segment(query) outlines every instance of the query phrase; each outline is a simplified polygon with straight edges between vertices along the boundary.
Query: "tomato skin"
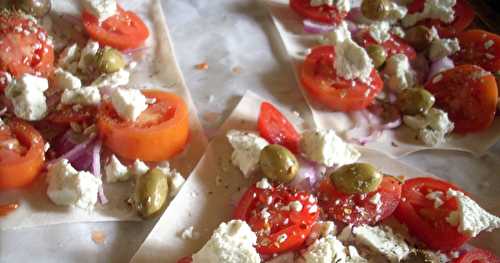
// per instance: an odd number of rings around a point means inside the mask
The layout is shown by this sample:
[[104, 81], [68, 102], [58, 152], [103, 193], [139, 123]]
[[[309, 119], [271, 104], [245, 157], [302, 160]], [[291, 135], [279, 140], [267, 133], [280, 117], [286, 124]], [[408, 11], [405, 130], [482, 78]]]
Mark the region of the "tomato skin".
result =
[[118, 5], [118, 14], [115, 15], [100, 23], [97, 18], [87, 11], [82, 11], [82, 18], [84, 27], [91, 38], [96, 40], [103, 45], [107, 45], [120, 50], [131, 49], [140, 47], [149, 36], [149, 30], [140, 17], [131, 11], [126, 11]]
[[491, 252], [486, 250], [476, 248], [470, 251], [469, 251], [462, 255], [457, 259], [452, 262], [454, 263], [500, 263], [500, 259], [497, 257]]
[[[470, 64], [479, 66], [486, 70], [494, 73], [500, 71], [500, 36], [480, 29], [473, 29], [461, 33], [458, 37], [460, 44], [460, 50], [451, 57], [456, 65]], [[493, 45], [488, 46], [489, 42]]]
[[27, 150], [24, 154], [17, 153], [7, 149], [0, 149], [0, 190], [17, 188], [25, 186], [33, 181], [41, 171], [45, 160], [44, 151], [44, 140], [37, 130], [27, 123], [20, 120], [12, 120], [7, 123], [8, 128], [11, 132]]
[[332, 7], [325, 5], [315, 7], [311, 6], [309, 0], [290, 0], [290, 7], [296, 12], [300, 15], [306, 18], [313, 20], [317, 22], [329, 24], [338, 24], [347, 16], [347, 12], [339, 12], [337, 8], [333, 6]]
[[337, 77], [333, 67], [335, 54], [333, 46], [320, 46], [313, 49], [306, 59], [300, 70], [300, 76], [301, 82], [304, 88], [312, 98], [328, 107], [330, 109], [336, 111], [352, 111], [364, 109], [372, 103], [376, 96], [383, 89], [383, 82], [375, 68], [370, 75], [372, 82], [368, 85], [358, 80], [350, 81]]
[[434, 77], [424, 86], [436, 97], [436, 106], [447, 112], [450, 118], [455, 124], [454, 132], [461, 133], [468, 133], [481, 131], [486, 129], [492, 125], [495, 117], [498, 93], [497, 83], [494, 76], [477, 66], [471, 65], [461, 65], [443, 72]]
[[292, 124], [288, 121], [284, 115], [280, 112], [271, 104], [267, 102], [262, 102], [260, 109], [260, 113], [258, 119], [258, 128], [260, 136], [267, 140], [271, 144], [279, 144], [287, 148], [294, 153], [299, 153], [299, 146], [300, 136]]
[[452, 189], [463, 192], [461, 189], [447, 182], [432, 178], [413, 178], [408, 180], [403, 184], [402, 197], [401, 201], [394, 214], [399, 221], [407, 226], [409, 230], [412, 234], [423, 242], [430, 248], [434, 250], [449, 251], [459, 248], [469, 240], [469, 237], [458, 232], [457, 227], [449, 224], [446, 219], [450, 213], [458, 208], [456, 199], [447, 199], [444, 204], [438, 208], [434, 208], [434, 202], [424, 196], [430, 192], [439, 191], [446, 195], [448, 189]]
[[192, 261], [193, 261], [191, 256], [188, 256], [184, 257], [178, 260], [177, 263], [192, 263]]
[[[395, 54], [403, 54], [408, 57], [410, 61], [416, 58], [417, 54], [414, 48], [408, 44], [402, 39], [397, 36], [391, 34], [391, 38], [380, 44], [386, 51], [388, 58]], [[361, 45], [365, 48], [373, 44], [378, 44], [374, 38], [370, 35], [369, 31], [362, 31], [360, 34], [361, 41]]]
[[[364, 195], [356, 194], [348, 195], [337, 190], [329, 178], [325, 178], [320, 184], [319, 189], [319, 202], [320, 206], [327, 215], [329, 219], [340, 221], [349, 224], [359, 225], [360, 224], [374, 224], [390, 216], [394, 212], [398, 205], [401, 197], [401, 184], [396, 178], [385, 175], [380, 186], [376, 191]], [[370, 200], [376, 193], [380, 194], [380, 207], [370, 202]]]
[[[453, 8], [455, 15], [455, 20], [449, 24], [444, 23], [438, 19], [429, 19], [422, 21], [416, 24], [426, 25], [429, 28], [435, 27], [437, 29], [438, 33], [441, 38], [449, 38], [453, 37], [467, 29], [473, 21], [475, 17], [475, 13], [472, 7], [464, 0], [457, 0], [456, 4]], [[421, 12], [424, 8], [425, 0], [414, 0], [408, 7], [408, 13], [411, 14], [417, 12]]]
[[131, 160], [140, 159], [146, 161], [163, 161], [171, 158], [182, 151], [187, 143], [189, 132], [189, 115], [187, 107], [184, 101], [179, 97], [173, 93], [158, 91], [142, 91], [146, 97], [156, 99], [156, 103], [149, 106], [147, 110], [141, 114], [136, 122], [124, 121], [118, 116], [110, 102], [104, 102], [102, 103], [97, 116], [97, 125], [99, 133], [105, 145], [120, 157]]

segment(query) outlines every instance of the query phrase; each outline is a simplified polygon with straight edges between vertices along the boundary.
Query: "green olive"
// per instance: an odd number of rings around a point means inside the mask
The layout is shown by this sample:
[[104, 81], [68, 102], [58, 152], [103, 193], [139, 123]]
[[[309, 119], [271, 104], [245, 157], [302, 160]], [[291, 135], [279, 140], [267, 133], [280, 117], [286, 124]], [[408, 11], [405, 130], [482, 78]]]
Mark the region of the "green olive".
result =
[[387, 58], [387, 53], [385, 49], [380, 45], [374, 44], [370, 45], [369, 45], [366, 50], [368, 54], [372, 60], [375, 67], [378, 68], [384, 64]]
[[51, 0], [16, 0], [14, 4], [16, 8], [36, 17], [42, 17], [49, 13], [51, 9]]
[[435, 101], [435, 97], [431, 93], [421, 86], [416, 87], [403, 90], [398, 96], [398, 100], [397, 103], [400, 109], [404, 114], [411, 115], [415, 115], [425, 113], [434, 105]]
[[419, 250], [415, 250], [411, 252], [400, 262], [403, 263], [435, 263], [440, 262], [436, 255], [433, 254], [427, 251]]
[[361, 7], [361, 9], [363, 16], [369, 19], [374, 20], [383, 20], [389, 16], [390, 10], [390, 2], [387, 0], [363, 0]]
[[380, 184], [382, 180], [383, 176], [375, 167], [369, 164], [365, 163], [355, 163], [353, 164], [345, 165], [334, 171], [330, 176], [330, 177], [336, 188], [342, 192], [348, 194], [355, 194], [368, 193], [376, 190]]
[[168, 192], [169, 191], [168, 184], [168, 179], [166, 175], [159, 169], [152, 169], [145, 174], [137, 178], [133, 198], [133, 204], [135, 208], [138, 212], [143, 218], [149, 218], [153, 217], [159, 213], [163, 208], [167, 200]]
[[110, 47], [105, 47], [100, 49], [97, 57], [97, 69], [102, 73], [113, 73], [118, 71], [126, 66], [126, 63], [124, 58], [120, 51], [117, 50]]
[[271, 180], [271, 181], [275, 181], [285, 183], [289, 182], [293, 180], [297, 174], [299, 168], [299, 164], [294, 154], [284, 147], [280, 145], [276, 144], [272, 144], [265, 147], [261, 152], [259, 161], [260, 167], [265, 176]]
[[421, 51], [429, 47], [433, 39], [433, 34], [431, 30], [424, 26], [420, 25], [411, 28], [407, 30], [404, 39], [412, 46], [418, 51]]

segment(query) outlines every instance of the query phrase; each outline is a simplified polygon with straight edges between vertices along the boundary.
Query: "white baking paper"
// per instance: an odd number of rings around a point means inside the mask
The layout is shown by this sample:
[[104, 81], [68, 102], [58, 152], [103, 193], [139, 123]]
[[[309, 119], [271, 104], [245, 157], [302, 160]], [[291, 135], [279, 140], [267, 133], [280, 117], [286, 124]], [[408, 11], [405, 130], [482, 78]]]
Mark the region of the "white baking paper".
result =
[[[140, 16], [149, 28], [150, 35], [143, 48], [134, 53], [134, 60], [138, 60], [138, 65], [132, 73], [130, 87], [137, 88], [152, 88], [166, 90], [173, 92], [182, 97], [190, 109], [190, 132], [189, 141], [185, 150], [171, 161], [171, 166], [186, 176], [192, 171], [205, 150], [207, 142], [199, 122], [196, 110], [184, 80], [177, 64], [169, 34], [159, 0], [144, 0], [140, 1], [122, 0], [118, 3], [127, 10], [132, 10]], [[104, 191], [110, 202], [105, 205], [98, 204], [93, 211], [88, 211], [77, 208], [57, 206], [50, 202], [46, 194], [45, 176], [41, 175], [34, 184], [22, 190], [0, 192], [0, 204], [16, 202], [21, 205], [12, 213], [5, 217], [0, 217], [0, 230], [77, 222], [89, 222], [135, 220], [139, 220], [135, 213], [128, 205], [126, 201], [130, 195], [132, 188], [131, 183], [104, 184]], [[75, 31], [81, 31], [81, 25], [73, 23], [78, 20], [79, 12], [79, 1], [53, 1], [52, 21], [45, 21], [51, 29], [63, 38]], [[85, 42], [83, 37], [81, 41]]]
[[[208, 147], [206, 152], [180, 192], [167, 209], [133, 258], [131, 262], [159, 262], [172, 263], [185, 256], [189, 256], [199, 250], [209, 238], [216, 227], [222, 222], [230, 220], [236, 202], [251, 182], [252, 179], [245, 179], [241, 174], [238, 169], [231, 165], [230, 160], [232, 149], [225, 136], [230, 129], [246, 130], [256, 132], [256, 124], [259, 112], [257, 108], [264, 101], [251, 92], [247, 92], [233, 112], [225, 122]], [[378, 167], [384, 173], [397, 176], [402, 175], [409, 177], [433, 176], [429, 174], [408, 166], [396, 160], [369, 149], [363, 149], [361, 161], [371, 163]], [[491, 245], [500, 242], [500, 231], [495, 233], [489, 233], [482, 236], [479, 243], [493, 250]], [[486, 200], [481, 200], [481, 204], [490, 211], [500, 214], [500, 205], [496, 202], [500, 196], [498, 192], [493, 198]], [[182, 233], [192, 225], [194, 232], [194, 238], [182, 238]], [[500, 186], [500, 179], [494, 183]], [[500, 252], [499, 248], [495, 248], [496, 253]]]
[[[387, 130], [375, 141], [367, 143], [362, 147], [379, 151], [394, 157], [401, 157], [417, 151], [434, 149], [445, 150], [456, 150], [469, 152], [477, 156], [481, 156], [500, 139], [500, 119], [496, 119], [492, 126], [487, 130], [482, 132], [465, 135], [454, 134], [447, 138], [446, 143], [437, 146], [431, 147], [425, 145], [416, 138], [416, 133], [410, 129], [404, 126], [394, 130]], [[303, 30], [303, 19], [292, 10], [288, 4], [288, 0], [263, 0], [264, 4], [269, 8], [273, 21], [281, 37], [282, 42], [294, 70], [298, 83], [300, 83], [299, 74], [300, 68], [305, 58], [306, 50], [319, 45], [319, 35], [306, 34]], [[302, 87], [301, 90], [312, 110], [315, 122], [318, 127], [334, 129], [341, 135], [355, 126], [353, 115], [341, 112], [333, 112], [315, 102]], [[368, 128], [369, 123], [361, 123], [359, 129]]]

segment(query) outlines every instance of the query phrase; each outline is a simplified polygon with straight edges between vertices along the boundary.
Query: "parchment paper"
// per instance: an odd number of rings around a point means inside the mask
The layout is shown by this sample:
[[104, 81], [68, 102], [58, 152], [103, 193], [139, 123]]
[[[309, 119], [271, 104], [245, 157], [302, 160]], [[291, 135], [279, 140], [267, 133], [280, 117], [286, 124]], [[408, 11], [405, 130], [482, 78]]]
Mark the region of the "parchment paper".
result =
[[[188, 145], [182, 153], [171, 161], [171, 165], [186, 177], [193, 169], [205, 150], [207, 142], [199, 122], [195, 107], [177, 64], [169, 34], [159, 1], [153, 0], [134, 1], [130, 0], [122, 0], [118, 2], [127, 10], [133, 10], [143, 19], [150, 31], [150, 36], [145, 44], [145, 48], [133, 55], [138, 62], [136, 69], [132, 72], [131, 81], [128, 86], [135, 88], [158, 88], [174, 92], [185, 100], [190, 110], [190, 133]], [[45, 176], [41, 175], [34, 184], [23, 190], [0, 192], [0, 204], [17, 201], [21, 206], [8, 216], [0, 218], [0, 230], [77, 222], [89, 222], [139, 220], [135, 212], [130, 209], [126, 202], [132, 190], [131, 183], [104, 184], [104, 191], [110, 202], [105, 205], [97, 204], [93, 211], [88, 211], [77, 208], [56, 206], [46, 197], [46, 189]], [[79, 1], [53, 1], [53, 17], [52, 30], [58, 33], [68, 30], [78, 30], [78, 25], [72, 28], [61, 28], [64, 23], [62, 17], [79, 16]]]
[[[426, 146], [416, 138], [416, 133], [410, 129], [404, 126], [394, 130], [387, 130], [375, 141], [368, 143], [363, 146], [365, 148], [376, 150], [394, 157], [401, 157], [417, 151], [434, 149], [441, 150], [456, 150], [469, 152], [477, 156], [481, 156], [500, 139], [500, 119], [497, 118], [492, 126], [485, 131], [464, 136], [454, 134], [447, 138], [446, 142], [440, 145], [432, 147]], [[284, 47], [289, 56], [290, 62], [292, 64], [297, 81], [300, 83], [299, 74], [300, 68], [305, 58], [305, 54], [306, 50], [318, 45], [318, 35], [307, 34], [303, 30], [302, 18], [290, 9], [288, 4], [288, 0], [262, 0], [271, 12], [273, 21], [280, 35]], [[352, 115], [340, 112], [333, 112], [314, 101], [303, 88], [300, 88], [312, 110], [315, 122], [318, 127], [335, 129], [341, 135], [355, 126]], [[360, 128], [362, 129], [364, 125], [368, 127], [368, 123], [363, 123]]]
[[[132, 262], [175, 262], [182, 257], [191, 255], [200, 249], [209, 238], [216, 227], [222, 222], [229, 220], [235, 204], [251, 182], [251, 179], [244, 179], [237, 169], [231, 165], [230, 160], [232, 149], [225, 137], [228, 130], [233, 129], [255, 131], [258, 114], [257, 108], [263, 100], [248, 91], [209, 145], [207, 151], [176, 198], [170, 205], [132, 259]], [[383, 173], [394, 175], [403, 175], [408, 177], [433, 176], [429, 174], [408, 166], [396, 160], [369, 149], [362, 149], [362, 161], [372, 163], [378, 167]], [[500, 232], [484, 234], [480, 239], [481, 244], [499, 253], [499, 248], [494, 248], [494, 244], [500, 243]], [[481, 204], [496, 214], [500, 213], [500, 205], [495, 201], [500, 197], [498, 193], [489, 200], [481, 200]], [[181, 237], [183, 231], [190, 226], [194, 227], [195, 239], [186, 239]], [[500, 180], [492, 184], [500, 186]]]

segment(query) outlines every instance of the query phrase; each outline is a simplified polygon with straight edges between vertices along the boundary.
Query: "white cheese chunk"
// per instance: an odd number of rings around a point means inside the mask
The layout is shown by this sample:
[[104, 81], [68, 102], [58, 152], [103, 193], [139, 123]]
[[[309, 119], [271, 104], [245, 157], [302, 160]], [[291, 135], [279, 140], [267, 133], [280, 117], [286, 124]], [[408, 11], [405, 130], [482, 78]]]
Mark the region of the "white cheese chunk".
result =
[[443, 192], [437, 191], [432, 191], [434, 192], [430, 192], [424, 197], [429, 200], [434, 201], [434, 206], [435, 208], [439, 208], [440, 206], [444, 204], [443, 197], [444, 196]]
[[80, 59], [78, 63], [78, 68], [86, 72], [91, 70], [94, 68], [95, 64], [95, 59], [100, 47], [98, 42], [92, 41], [94, 40], [89, 40], [86, 45], [81, 51]]
[[386, 63], [384, 70], [388, 78], [387, 84], [388, 88], [395, 92], [400, 91], [404, 89], [411, 88], [415, 85], [416, 81], [416, 73], [412, 69], [410, 65], [408, 57], [403, 54], [395, 54], [388, 59]]
[[112, 155], [109, 162], [108, 163], [105, 167], [106, 181], [109, 183], [113, 183], [118, 182], [127, 181], [130, 179], [131, 175], [128, 168], [120, 162], [118, 158], [114, 155]]
[[349, 263], [368, 263], [368, 260], [364, 258], [361, 256], [356, 248], [356, 247], [350, 245], [347, 249], [348, 249], [349, 259], [346, 261]]
[[390, 262], [399, 262], [406, 256], [410, 253], [410, 249], [403, 237], [393, 232], [392, 229], [386, 226], [373, 226], [364, 225], [360, 226], [353, 227], [353, 232], [355, 239], [356, 243], [364, 245], [368, 247], [375, 252], [385, 256]]
[[406, 34], [404, 30], [400, 27], [399, 26], [395, 26], [391, 28], [390, 32], [395, 35], [401, 38], [404, 38]]
[[249, 177], [251, 173], [257, 169], [261, 151], [269, 144], [266, 140], [257, 135], [253, 133], [234, 130], [232, 130], [227, 133], [227, 137], [233, 149], [233, 152], [231, 158], [233, 165], [239, 167], [239, 168], [245, 177]]
[[408, 9], [404, 6], [397, 3], [393, 1], [388, 1], [389, 6], [388, 11], [388, 19], [391, 23], [392, 24], [399, 20], [403, 18], [407, 15]]
[[260, 189], [270, 189], [272, 186], [269, 182], [267, 178], [265, 177], [264, 177], [256, 183], [256, 187]]
[[66, 47], [60, 55], [57, 64], [60, 67], [73, 73], [76, 73], [78, 67], [78, 63], [80, 58], [80, 49], [76, 43], [72, 45], [67, 47]]
[[97, 17], [100, 22], [104, 21], [117, 13], [117, 4], [116, 0], [83, 0], [82, 2], [85, 9], [92, 14]]
[[95, 80], [92, 82], [90, 86], [93, 86], [99, 89], [107, 87], [108, 88], [116, 88], [122, 86], [124, 86], [128, 84], [130, 80], [130, 67], [125, 67], [127, 68], [121, 69], [116, 72], [109, 74], [104, 74], [100, 76]]
[[461, 192], [449, 189], [447, 193], [448, 198], [456, 197], [458, 204], [458, 210], [457, 210], [459, 222], [458, 231], [471, 237], [477, 236], [480, 232], [485, 231], [491, 231], [495, 229], [500, 228], [500, 218], [487, 212], [487, 211], [482, 208], [473, 200]]
[[121, 88], [116, 88], [111, 95], [111, 101], [113, 106], [115, 110], [122, 119], [132, 121], [136, 121], [140, 114], [148, 108], [147, 100], [140, 90], [135, 89]]
[[65, 70], [61, 68], [57, 68], [54, 72], [52, 79], [53, 79], [54, 87], [61, 90], [72, 89], [80, 89], [82, 86], [81, 80], [70, 72]]
[[48, 183], [47, 194], [50, 200], [57, 205], [73, 205], [88, 210], [93, 208], [97, 201], [99, 188], [102, 183], [100, 179], [96, 178], [93, 174], [83, 171], [76, 171], [66, 159], [63, 159], [49, 167], [47, 175]]
[[305, 263], [332, 263], [330, 262], [342, 263], [347, 262], [347, 256], [343, 244], [334, 236], [331, 235], [326, 237], [316, 240], [312, 245], [308, 247], [303, 256]]
[[424, 9], [420, 12], [415, 13], [406, 15], [402, 20], [402, 24], [406, 27], [410, 27], [414, 25], [420, 21], [427, 19], [438, 19], [445, 23], [451, 23], [455, 18], [455, 13], [453, 8], [456, 4], [456, 0], [426, 0], [424, 4]]
[[359, 159], [361, 155], [353, 146], [345, 142], [332, 130], [310, 130], [303, 133], [300, 142], [301, 149], [306, 158], [315, 162], [331, 167], [335, 165], [343, 165], [353, 163]]
[[98, 88], [91, 86], [81, 88], [73, 89], [65, 89], [61, 97], [61, 103], [65, 105], [97, 105], [101, 103], [101, 97], [100, 92]]
[[222, 262], [253, 263], [261, 262], [260, 257], [254, 246], [256, 243], [257, 238], [255, 233], [251, 229], [246, 222], [238, 220], [233, 220], [227, 223], [223, 223], [216, 229], [208, 242], [203, 247], [203, 248], [192, 256], [193, 263], [218, 263]]
[[141, 176], [145, 174], [150, 170], [149, 166], [142, 161], [138, 159], [137, 158], [134, 162], [132, 167], [131, 170], [130, 170], [133, 175], [137, 177]]
[[438, 145], [444, 143], [446, 139], [446, 135], [453, 131], [454, 127], [454, 123], [450, 120], [447, 113], [441, 110], [434, 108], [432, 108], [424, 115], [411, 116], [405, 115], [403, 119], [404, 124], [418, 132], [418, 138], [427, 145], [433, 146]]
[[159, 169], [161, 172], [167, 176], [169, 185], [169, 193], [170, 197], [174, 197], [179, 191], [186, 180], [181, 174], [174, 169], [171, 168], [169, 163], [167, 162], [163, 162], [158, 165], [155, 169]]
[[16, 116], [22, 119], [30, 121], [35, 121], [43, 119], [47, 112], [46, 98], [43, 92], [48, 89], [48, 79], [43, 78], [28, 74], [23, 74], [20, 79], [13, 80], [7, 88], [5, 94], [11, 101], [14, 107], [14, 112]]
[[391, 38], [391, 35], [389, 31], [391, 28], [390, 23], [387, 21], [378, 21], [371, 23], [368, 27], [370, 36], [378, 43], [381, 44]]
[[432, 61], [436, 61], [448, 56], [452, 55], [460, 50], [460, 47], [459, 42], [457, 38], [449, 39], [441, 39], [437, 38], [432, 41], [429, 51], [429, 59]]

